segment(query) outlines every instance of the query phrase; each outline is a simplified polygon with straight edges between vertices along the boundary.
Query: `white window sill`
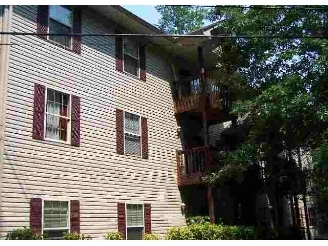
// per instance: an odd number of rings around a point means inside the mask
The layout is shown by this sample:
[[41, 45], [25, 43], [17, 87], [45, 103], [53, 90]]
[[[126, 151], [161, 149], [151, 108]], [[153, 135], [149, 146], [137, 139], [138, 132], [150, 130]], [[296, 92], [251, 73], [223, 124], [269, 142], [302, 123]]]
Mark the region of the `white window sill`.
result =
[[44, 141], [51, 142], [55, 143], [60, 144], [70, 145], [71, 143], [68, 141], [64, 141], [48, 138], [47, 138], [45, 136]]
[[129, 73], [125, 71], [123, 71], [123, 75], [124, 74], [135, 79], [141, 80], [140, 77], [141, 76], [137, 76]]

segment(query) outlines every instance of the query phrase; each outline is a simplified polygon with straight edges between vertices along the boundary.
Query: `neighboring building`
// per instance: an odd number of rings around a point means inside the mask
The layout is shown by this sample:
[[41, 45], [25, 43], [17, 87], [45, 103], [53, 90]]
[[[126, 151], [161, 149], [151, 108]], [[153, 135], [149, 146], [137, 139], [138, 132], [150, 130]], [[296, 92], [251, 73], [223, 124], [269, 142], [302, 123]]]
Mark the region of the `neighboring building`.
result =
[[[108, 36], [50, 36], [46, 33], [81, 33], [85, 34], [126, 33], [161, 34], [159, 30], [119, 6], [92, 6], [74, 7], [48, 6], [1, 6], [1, 31], [36, 33], [43, 35], [1, 35], [1, 69], [1, 98], [1, 133], [0, 192], [0, 238], [4, 238], [7, 233], [16, 228], [31, 226], [36, 233], [47, 232], [52, 238], [60, 237], [65, 231], [78, 232], [90, 235], [94, 238], [103, 238], [107, 232], [122, 232], [126, 238], [140, 238], [143, 232], [166, 233], [169, 227], [185, 225], [185, 219], [181, 211], [181, 199], [176, 180], [176, 149], [181, 149], [174, 112], [170, 85], [173, 79], [172, 66], [172, 40], [165, 38], [128, 38]], [[177, 53], [183, 61], [184, 54]]]

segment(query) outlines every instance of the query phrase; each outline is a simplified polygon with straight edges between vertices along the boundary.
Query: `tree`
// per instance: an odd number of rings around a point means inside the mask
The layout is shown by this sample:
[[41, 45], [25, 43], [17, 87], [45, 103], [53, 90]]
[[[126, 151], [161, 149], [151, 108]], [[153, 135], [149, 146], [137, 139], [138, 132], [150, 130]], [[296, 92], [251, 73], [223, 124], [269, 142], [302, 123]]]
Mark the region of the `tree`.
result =
[[196, 30], [200, 28], [204, 25], [204, 20], [207, 19], [209, 12], [208, 8], [204, 8], [200, 6], [189, 6], [167, 5], [157, 5], [155, 8], [162, 16], [159, 21], [158, 28], [166, 33], [173, 34], [184, 34]]
[[[293, 160], [292, 156], [299, 148], [313, 150], [323, 145], [328, 126], [328, 84], [327, 80], [328, 72], [327, 60], [328, 60], [327, 38], [311, 38], [315, 36], [328, 33], [328, 19], [327, 8], [321, 8], [306, 9], [302, 6], [282, 6], [278, 9], [256, 8], [222, 8], [218, 7], [214, 10], [212, 21], [218, 21], [218, 29], [233, 36], [243, 35], [250, 38], [238, 38], [222, 39], [216, 51], [218, 55], [218, 68], [215, 76], [234, 93], [237, 99], [232, 108], [233, 113], [242, 117], [244, 123], [250, 124], [245, 143], [240, 143], [236, 150], [226, 152], [225, 168], [221, 171], [206, 177], [212, 182], [218, 181], [236, 174], [240, 179], [240, 173], [236, 172], [236, 166], [242, 171], [257, 161], [265, 161], [266, 168], [273, 181], [277, 168], [276, 157], [282, 153], [287, 153], [286, 159]], [[251, 161], [245, 161], [250, 156], [245, 154], [245, 146], [252, 146]], [[296, 206], [298, 204], [296, 196], [298, 192], [294, 186], [291, 191]], [[272, 180], [270, 192], [276, 198], [275, 185]], [[278, 210], [279, 205], [274, 204], [274, 210]], [[298, 38], [303, 35], [307, 38]], [[293, 170], [297, 171], [297, 166]]]
[[[236, 114], [242, 116], [246, 122], [252, 122], [251, 130], [248, 136], [248, 141], [258, 146], [262, 153], [275, 155], [282, 150], [292, 151], [298, 148], [312, 148], [319, 144], [323, 134], [327, 128], [328, 116], [327, 92], [328, 86], [326, 80], [328, 73], [327, 59], [328, 59], [327, 39], [315, 39], [311, 38], [303, 39], [297, 38], [302, 35], [309, 37], [320, 32], [328, 31], [327, 13], [326, 9], [306, 10], [300, 6], [286, 6], [279, 9], [226, 8], [222, 10], [219, 6], [215, 9], [212, 21], [219, 20], [218, 27], [231, 35], [260, 36], [295, 36], [295, 38], [241, 38], [227, 39], [221, 42], [221, 47], [217, 52], [219, 58], [218, 62], [219, 68], [216, 75], [222, 83], [229, 87], [237, 96], [237, 100], [232, 110]], [[233, 64], [239, 69], [235, 70], [230, 69]], [[276, 149], [279, 145], [282, 149]], [[238, 56], [230, 54], [239, 54]]]

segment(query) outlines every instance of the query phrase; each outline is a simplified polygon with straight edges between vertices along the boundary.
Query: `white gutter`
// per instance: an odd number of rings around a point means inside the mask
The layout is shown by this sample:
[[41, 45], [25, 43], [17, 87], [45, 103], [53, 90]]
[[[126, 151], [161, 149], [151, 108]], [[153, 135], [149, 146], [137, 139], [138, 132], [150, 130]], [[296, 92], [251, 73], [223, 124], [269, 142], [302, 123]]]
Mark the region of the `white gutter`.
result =
[[[8, 74], [9, 52], [10, 35], [0, 35], [0, 218], [2, 218], [2, 188], [3, 184], [2, 179], [3, 175], [4, 153], [4, 142], [5, 132], [6, 112], [7, 94]], [[12, 5], [0, 5], [0, 30], [4, 32], [10, 31], [12, 14], [13, 9]], [[6, 236], [3, 233], [3, 227], [0, 226], [0, 238]]]

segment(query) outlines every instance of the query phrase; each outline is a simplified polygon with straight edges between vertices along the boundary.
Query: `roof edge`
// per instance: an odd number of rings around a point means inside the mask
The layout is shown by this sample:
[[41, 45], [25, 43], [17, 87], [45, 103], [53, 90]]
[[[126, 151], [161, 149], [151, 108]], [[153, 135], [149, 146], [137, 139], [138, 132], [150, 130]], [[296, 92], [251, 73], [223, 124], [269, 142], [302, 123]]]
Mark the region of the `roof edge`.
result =
[[159, 29], [155, 26], [146, 21], [123, 7], [119, 5], [113, 5], [110, 7], [112, 7], [121, 12], [124, 14], [128, 15], [130, 17], [144, 26], [148, 28], [156, 33], [161, 34], [165, 34], [164, 32]]

